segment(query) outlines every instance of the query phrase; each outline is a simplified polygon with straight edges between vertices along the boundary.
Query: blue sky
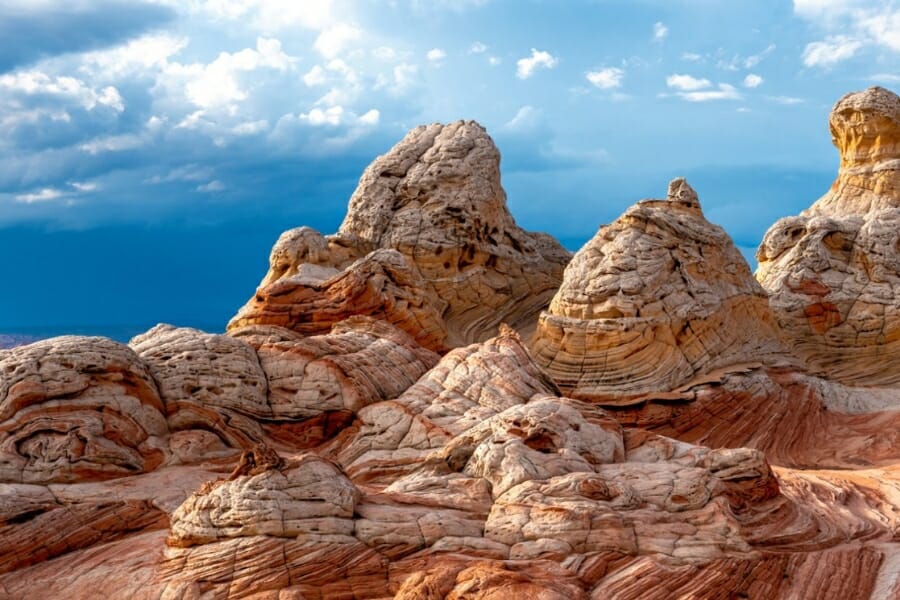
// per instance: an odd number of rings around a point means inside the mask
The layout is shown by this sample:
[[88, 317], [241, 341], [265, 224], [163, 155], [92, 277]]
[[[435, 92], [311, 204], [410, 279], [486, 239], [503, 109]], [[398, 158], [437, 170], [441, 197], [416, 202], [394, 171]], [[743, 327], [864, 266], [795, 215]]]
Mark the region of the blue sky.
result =
[[685, 174], [698, 191], [708, 217], [724, 226], [749, 257], [772, 221], [805, 208], [829, 186], [838, 165], [827, 127], [827, 112], [840, 95], [875, 84], [900, 89], [900, 2], [893, 0], [364, 0], [26, 0], [0, 5], [0, 243], [6, 289], [0, 296], [0, 328], [98, 326], [173, 322], [220, 329], [265, 273], [267, 252], [280, 231], [306, 223], [329, 233], [337, 227], [362, 168], [415, 124], [472, 117], [485, 125], [501, 149], [503, 180], [514, 216], [526, 228], [549, 231], [573, 250], [637, 199], [663, 195], [669, 178]]

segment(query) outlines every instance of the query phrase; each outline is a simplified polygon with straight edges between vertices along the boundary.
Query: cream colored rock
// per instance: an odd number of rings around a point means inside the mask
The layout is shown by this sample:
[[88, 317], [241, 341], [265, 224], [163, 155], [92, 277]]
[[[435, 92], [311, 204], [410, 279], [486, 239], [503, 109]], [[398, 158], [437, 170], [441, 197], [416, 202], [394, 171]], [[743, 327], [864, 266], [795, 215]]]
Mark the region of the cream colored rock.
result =
[[[621, 430], [613, 419], [607, 417], [605, 429], [588, 421], [576, 407], [555, 397], [531, 398], [527, 404], [510, 407], [467, 433], [463, 444], [458, 443], [458, 438], [449, 445], [449, 456], [458, 457], [468, 445], [472, 454], [463, 471], [467, 475], [486, 478], [492, 485], [492, 492], [495, 498], [523, 481], [548, 479], [553, 476], [576, 472], [591, 472], [598, 465], [623, 459], [624, 448]], [[473, 441], [478, 444], [471, 448]]]
[[509, 407], [526, 402], [536, 395], [554, 393], [555, 385], [533, 362], [517, 334], [509, 328], [502, 328], [500, 335], [488, 341], [453, 350], [415, 384], [395, 400], [374, 404], [359, 411], [357, 424], [345, 436], [336, 439], [333, 450], [338, 460], [354, 480], [382, 479], [416, 467], [432, 450], [443, 447], [451, 438], [468, 430]]
[[265, 342], [258, 346], [260, 362], [268, 380], [268, 400], [273, 418], [296, 420], [313, 417], [327, 411], [346, 411], [355, 413], [371, 403], [398, 397], [439, 361], [438, 355], [418, 345], [410, 335], [385, 322], [357, 315], [335, 325], [329, 334], [286, 341]]
[[[525, 232], [517, 226], [506, 206], [506, 197], [500, 182], [499, 152], [483, 128], [473, 121], [459, 121], [446, 125], [436, 124], [417, 128], [366, 169], [349, 203], [348, 212], [337, 234], [325, 237], [306, 226], [283, 233], [271, 252], [269, 269], [255, 297], [241, 311], [229, 326], [234, 328], [253, 323], [277, 324], [306, 333], [310, 312], [297, 290], [286, 292], [285, 282], [308, 287], [321, 286], [332, 277], [353, 267], [350, 263], [378, 249], [395, 249], [408, 258], [428, 284], [428, 291], [420, 291], [421, 300], [428, 297], [447, 325], [447, 345], [456, 346], [492, 337], [503, 321], [518, 329], [531, 330], [540, 310], [546, 306], [559, 284], [570, 255], [556, 240], [545, 234]], [[436, 339], [418, 340], [434, 350], [444, 340], [429, 322], [427, 329]]]
[[833, 108], [830, 121], [834, 141], [841, 154], [841, 168], [832, 189], [799, 216], [781, 219], [768, 230], [758, 251], [759, 266], [756, 276], [769, 293], [771, 306], [795, 353], [805, 360], [816, 374], [851, 385], [886, 386], [900, 384], [900, 245], [900, 97], [879, 87], [843, 97]]
[[788, 361], [767, 302], [765, 292], [752, 277], [748, 265], [723, 229], [705, 220], [695, 193], [682, 178], [670, 182], [668, 199], [639, 201], [612, 224], [604, 227], [577, 253], [567, 268], [562, 285], [547, 311], [542, 314], [531, 347], [537, 363], [546, 369], [564, 392], [576, 398], [611, 400], [632, 397], [651, 391], [669, 391], [716, 370], [749, 363], [783, 363]]
[[879, 87], [871, 87], [866, 90], [845, 95], [833, 106], [829, 119], [829, 124], [833, 142], [840, 154], [840, 167], [838, 175], [830, 190], [805, 211], [806, 215], [843, 216], [851, 214], [863, 214], [879, 210], [900, 207], [900, 98], [892, 91]]
[[308, 453], [280, 468], [265, 468], [259, 473], [242, 475], [204, 487], [186, 500], [172, 515], [169, 545], [182, 547], [213, 542], [221, 539], [259, 535], [282, 537], [295, 537], [299, 535], [346, 536], [352, 534], [354, 527], [352, 518], [359, 494], [354, 485], [331, 463]]
[[165, 406], [170, 430], [177, 431], [192, 429], [213, 430], [233, 447], [244, 447], [262, 439], [263, 433], [256, 419], [271, 419], [275, 416], [267, 398], [267, 382], [254, 348], [242, 341], [227, 336], [210, 334], [192, 328], [180, 328], [161, 324], [130, 340], [130, 346], [146, 362], [157, 384]]
[[[386, 321], [409, 333], [418, 343], [427, 348], [438, 351], [445, 349], [446, 331], [441, 313], [445, 305], [433, 292], [412, 263], [395, 250], [377, 250], [366, 255], [327, 277], [313, 277], [299, 267], [293, 275], [281, 277], [258, 289], [256, 294], [229, 323], [228, 331], [246, 331], [246, 327], [277, 326], [290, 329], [305, 336], [328, 333], [335, 324], [351, 316], [363, 315]], [[269, 274], [266, 281], [275, 277]]]
[[141, 359], [127, 346], [102, 338], [66, 336], [47, 340], [0, 353], [0, 481], [41, 483], [115, 478], [154, 470], [166, 458], [164, 437], [168, 434], [163, 405], [154, 381]]

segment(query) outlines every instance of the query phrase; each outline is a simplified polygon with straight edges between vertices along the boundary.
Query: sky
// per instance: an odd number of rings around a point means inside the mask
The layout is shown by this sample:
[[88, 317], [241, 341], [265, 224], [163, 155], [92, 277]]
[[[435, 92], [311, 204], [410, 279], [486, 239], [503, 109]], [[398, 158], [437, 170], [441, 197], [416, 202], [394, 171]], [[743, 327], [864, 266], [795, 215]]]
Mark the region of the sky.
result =
[[550, 232], [573, 251], [640, 198], [664, 196], [668, 179], [684, 175], [698, 192], [708, 219], [723, 226], [750, 260], [767, 227], [780, 217], [801, 211], [827, 190], [839, 164], [827, 127], [828, 110], [841, 95], [876, 84], [900, 91], [900, 0], [119, 0], [20, 0], [0, 3], [0, 262], [0, 331], [46, 328], [109, 331], [122, 326], [144, 327], [162, 321], [220, 331], [266, 273], [268, 251], [281, 231], [305, 224], [331, 234], [339, 224], [363, 168], [418, 124], [474, 118], [485, 126], [502, 152], [502, 177], [512, 213], [523, 228]]

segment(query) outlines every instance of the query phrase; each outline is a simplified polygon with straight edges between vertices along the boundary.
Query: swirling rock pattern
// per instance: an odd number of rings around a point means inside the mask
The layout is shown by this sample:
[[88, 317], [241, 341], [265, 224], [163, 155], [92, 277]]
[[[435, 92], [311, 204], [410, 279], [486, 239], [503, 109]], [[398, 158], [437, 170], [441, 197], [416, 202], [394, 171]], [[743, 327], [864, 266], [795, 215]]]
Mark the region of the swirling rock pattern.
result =
[[[671, 182], [667, 200], [642, 201], [596, 235], [560, 274], [569, 257], [552, 239], [518, 230], [505, 207], [496, 149], [480, 125], [464, 122], [418, 128], [365, 171], [339, 234], [326, 237], [307, 227], [287, 231], [272, 249], [269, 274], [223, 336], [163, 324], [131, 340], [131, 347], [98, 338], [60, 338], [0, 352], [0, 598], [271, 599], [633, 599], [706, 598], [881, 600], [900, 597], [900, 390], [893, 351], [895, 309], [897, 96], [874, 88], [840, 100], [830, 120], [843, 163], [836, 187], [804, 214], [777, 223], [762, 245], [758, 285], [725, 232], [705, 220], [696, 193], [681, 179]], [[546, 313], [535, 316], [560, 286]]]
[[168, 433], [163, 406], [157, 387], [146, 366], [130, 348], [107, 339], [67, 336], [0, 352], [0, 481], [11, 482], [42, 483], [113, 478], [149, 471], [160, 465], [165, 458], [164, 436]]
[[471, 121], [458, 121], [447, 125], [435, 124], [414, 129], [387, 153], [377, 158], [363, 173], [338, 234], [325, 237], [306, 227], [284, 232], [272, 250], [269, 270], [255, 296], [232, 321], [231, 328], [254, 323], [276, 324], [307, 333], [310, 321], [350, 304], [343, 314], [366, 314], [362, 298], [341, 294], [350, 301], [339, 305], [333, 296], [319, 306], [314, 318], [299, 286], [312, 286], [347, 269], [351, 262], [379, 249], [394, 249], [407, 258], [428, 285], [413, 284], [417, 301], [402, 296], [413, 308], [426, 300], [438, 311], [446, 330], [427, 319], [421, 323], [427, 335], [415, 337], [426, 346], [437, 350], [444, 341], [452, 347], [493, 336], [502, 322], [521, 329], [531, 329], [539, 311], [546, 306], [559, 284], [570, 254], [549, 235], [526, 232], [517, 226], [506, 206], [506, 196], [500, 182], [500, 154], [483, 127]]
[[634, 205], [612, 224], [604, 227], [577, 253], [565, 271], [565, 277], [547, 312], [542, 313], [532, 346], [535, 357], [565, 392], [577, 398], [594, 399], [627, 398], [651, 391], [674, 390], [696, 378], [722, 368], [751, 363], [778, 363], [787, 359], [764, 292], [752, 276], [748, 266], [723, 229], [705, 220], [696, 194], [683, 178], [670, 182], [667, 200], [644, 200]]
[[429, 288], [416, 268], [403, 255], [393, 250], [378, 250], [364, 256], [340, 271], [333, 269], [301, 269], [298, 274], [277, 279], [272, 283], [258, 289], [257, 293], [228, 324], [229, 332], [250, 326], [274, 325], [293, 330], [304, 335], [314, 335], [328, 333], [333, 325], [351, 316], [358, 315], [370, 316], [386, 321], [409, 333], [418, 343], [433, 350], [445, 350], [446, 330], [439, 308], [444, 305]]
[[759, 264], [756, 276], [770, 294], [772, 308], [795, 353], [804, 359], [815, 373], [855, 386], [894, 386], [900, 382], [900, 364], [897, 350], [900, 339], [900, 250], [898, 232], [900, 221], [900, 96], [878, 87], [844, 96], [833, 108], [830, 120], [832, 135], [841, 157], [840, 172], [830, 191], [799, 216], [781, 219], [768, 230], [757, 253]]

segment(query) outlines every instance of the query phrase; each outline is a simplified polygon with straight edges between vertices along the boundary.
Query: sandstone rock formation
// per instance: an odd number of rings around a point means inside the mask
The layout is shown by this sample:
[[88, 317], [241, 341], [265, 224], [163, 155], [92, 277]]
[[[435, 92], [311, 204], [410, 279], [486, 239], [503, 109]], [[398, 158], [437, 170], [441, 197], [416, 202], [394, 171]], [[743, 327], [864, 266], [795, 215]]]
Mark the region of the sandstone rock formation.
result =
[[[284, 233], [271, 252], [270, 269], [256, 295], [232, 321], [230, 328], [251, 324], [276, 324], [305, 333], [316, 332], [314, 323], [329, 318], [325, 315], [376, 314], [382, 304], [390, 322], [416, 321], [419, 331], [399, 325], [427, 347], [438, 350], [443, 342], [453, 347], [492, 336], [503, 321], [516, 328], [529, 329], [554, 293], [570, 255], [550, 236], [525, 232], [517, 226], [506, 206], [506, 196], [500, 183], [499, 152], [483, 128], [473, 121], [459, 121], [446, 125], [435, 124], [417, 128], [367, 168], [351, 198], [346, 216], [337, 234], [325, 237], [306, 227]], [[347, 270], [352, 278], [363, 271], [360, 266], [347, 268], [350, 263], [380, 249], [395, 249], [411, 263], [406, 267], [394, 266], [390, 276], [402, 268], [420, 273], [426, 284], [421, 284], [416, 275], [407, 275], [398, 287], [411, 290], [409, 294], [388, 291], [370, 295], [352, 295], [341, 289], [318, 302], [309, 290], [325, 288], [327, 279]], [[436, 309], [447, 329], [434, 323], [432, 316], [418, 314]]]
[[106, 339], [68, 336], [0, 352], [0, 481], [34, 483], [67, 482], [120, 477], [153, 470], [165, 459], [164, 437], [168, 431], [157, 387], [144, 364], [128, 347]]
[[763, 290], [751, 275], [748, 265], [723, 229], [705, 220], [696, 194], [683, 178], [670, 182], [667, 200], [645, 200], [637, 203], [612, 224], [605, 226], [577, 253], [565, 271], [565, 277], [548, 310], [542, 314], [532, 346], [536, 360], [566, 392], [577, 398], [608, 400], [677, 389], [718, 369], [764, 363], [775, 364], [788, 360]]
[[833, 108], [830, 121], [834, 142], [841, 155], [840, 172], [830, 191], [799, 216], [780, 219], [767, 233], [757, 253], [759, 267], [756, 276], [771, 296], [771, 305], [796, 354], [803, 358], [815, 373], [852, 385], [879, 386], [900, 384], [900, 245], [900, 97], [887, 90], [875, 87], [843, 97]]
[[[843, 167], [833, 192], [802, 215], [776, 224], [761, 248], [760, 286], [724, 231], [705, 220], [696, 194], [683, 179], [672, 181], [667, 200], [643, 200], [601, 231], [571, 260], [552, 239], [518, 230], [505, 207], [496, 150], [482, 129], [470, 121], [416, 129], [365, 172], [339, 234], [326, 237], [306, 227], [285, 232], [272, 251], [270, 272], [224, 336], [161, 324], [124, 345], [100, 338], [62, 337], [0, 352], [0, 598], [267, 599], [573, 599], [718, 598], [846, 600], [900, 598], [900, 396], [892, 340], [898, 322], [893, 282], [897, 257], [895, 96], [876, 88], [840, 100], [831, 120]], [[837, 254], [814, 254], [814, 242]]]

